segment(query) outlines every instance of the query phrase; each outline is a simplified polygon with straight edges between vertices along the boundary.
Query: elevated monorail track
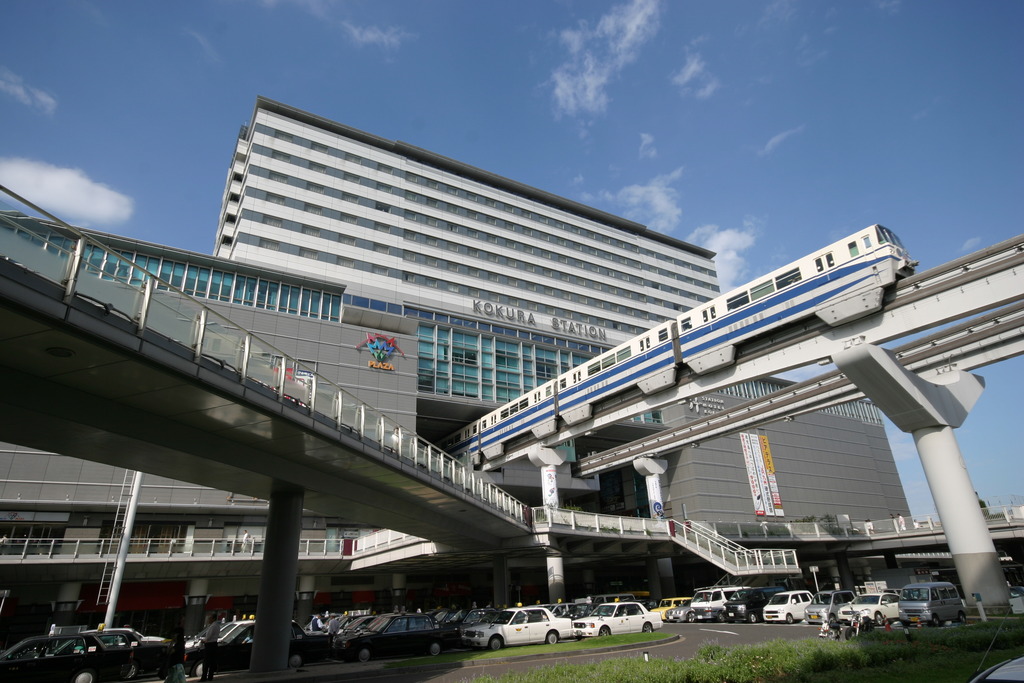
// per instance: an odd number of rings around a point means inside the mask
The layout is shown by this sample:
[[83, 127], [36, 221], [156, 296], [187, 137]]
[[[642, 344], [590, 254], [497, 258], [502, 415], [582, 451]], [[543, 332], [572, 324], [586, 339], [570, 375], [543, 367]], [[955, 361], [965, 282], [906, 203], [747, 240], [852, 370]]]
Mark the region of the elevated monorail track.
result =
[[[829, 363], [834, 353], [858, 344], [882, 344], [990, 313], [961, 327], [968, 331], [960, 341], [946, 340], [946, 364], [963, 349], [963, 356], [956, 362], [961, 369], [969, 369], [1017, 355], [1022, 331], [1008, 322], [1015, 317], [1010, 311], [997, 311], [1024, 298], [1024, 234], [902, 280], [888, 295], [881, 311], [833, 328], [817, 318], [810, 318], [737, 348], [736, 363], [705, 375], [682, 374], [672, 387], [649, 395], [636, 390], [598, 405], [589, 419], [573, 425], [560, 424], [557, 431], [543, 439], [520, 441], [505, 449], [505, 453], [482, 464], [483, 469], [491, 470], [527, 455], [536, 445], [551, 447], [618, 422], [736, 384], [811, 365]], [[808, 412], [861, 397], [848, 389], [799, 412]], [[999, 327], [987, 348], [971, 340], [981, 329]], [[823, 387], [816, 380], [799, 385], [804, 391], [817, 393]], [[770, 411], [774, 418], [765, 417], [761, 424], [793, 413]], [[903, 356], [911, 355], [911, 348], [925, 349], [910, 343]], [[942, 360], [943, 356], [932, 353], [930, 357]], [[604, 457], [602, 452], [585, 460]], [[601, 470], [586, 468], [590, 474]], [[642, 441], [658, 439], [659, 435]]]

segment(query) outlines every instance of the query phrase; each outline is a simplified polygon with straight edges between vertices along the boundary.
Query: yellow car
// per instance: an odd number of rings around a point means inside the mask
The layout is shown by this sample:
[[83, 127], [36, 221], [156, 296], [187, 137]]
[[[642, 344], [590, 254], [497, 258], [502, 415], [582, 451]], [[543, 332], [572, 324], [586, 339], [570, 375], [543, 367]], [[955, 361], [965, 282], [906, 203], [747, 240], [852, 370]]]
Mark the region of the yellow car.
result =
[[660, 613], [663, 618], [667, 610], [677, 607], [692, 599], [691, 597], [671, 597], [669, 598], [663, 598], [659, 603], [657, 607], [651, 609], [650, 611]]

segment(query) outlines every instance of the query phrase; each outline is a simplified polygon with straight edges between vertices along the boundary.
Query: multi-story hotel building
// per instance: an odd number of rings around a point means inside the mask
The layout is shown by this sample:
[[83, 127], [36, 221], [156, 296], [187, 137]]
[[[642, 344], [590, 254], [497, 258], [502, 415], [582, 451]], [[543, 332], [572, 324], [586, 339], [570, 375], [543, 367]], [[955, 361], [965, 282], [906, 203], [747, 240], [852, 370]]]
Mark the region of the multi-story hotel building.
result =
[[[612, 215], [402, 142], [388, 140], [261, 97], [237, 139], [223, 197], [213, 256], [103, 234], [97, 238], [286, 352], [434, 444], [481, 415], [666, 319], [718, 295], [714, 253]], [[847, 515], [854, 519], [881, 518], [908, 508], [878, 410], [862, 401], [758, 429], [770, 441], [779, 495], [787, 520]], [[125, 471], [10, 445], [0, 448], [0, 527], [7, 553], [22, 540], [100, 539], [109, 535]], [[775, 379], [742, 385], [637, 418], [576, 440], [557, 477], [562, 503], [586, 510], [631, 516], [647, 516], [645, 479], [628, 466], [587, 479], [572, 474], [580, 457], [731, 406], [780, 386]], [[260, 563], [213, 556], [200, 562], [129, 562], [119, 612], [137, 627], [159, 630], [174, 624], [187, 596], [204, 596], [206, 608], [252, 613]], [[246, 532], [260, 539], [266, 502], [144, 474], [134, 536], [161, 542], [239, 541]], [[666, 516], [737, 523], [756, 519], [741, 439], [736, 434], [670, 454], [662, 485]], [[29, 567], [22, 558], [0, 553], [0, 587], [13, 590], [0, 632], [25, 633], [60, 614], [65, 623], [96, 623], [96, 565], [77, 564], [59, 555]], [[327, 570], [325, 564], [299, 560], [303, 606], [380, 609], [390, 601], [388, 570], [355, 572]], [[426, 561], [421, 574], [408, 576], [407, 601], [422, 606], [461, 599], [487, 601], [490, 570], [485, 565], [435, 571]], [[570, 595], [640, 585], [647, 579], [642, 558], [633, 566], [572, 566], [565, 579]], [[483, 475], [529, 505], [541, 505], [541, 476], [524, 460]], [[333, 544], [376, 525], [373, 519], [326, 518], [309, 509], [303, 521], [303, 538]], [[680, 551], [673, 559], [680, 591], [718, 579], [717, 570]], [[511, 568], [522, 599], [545, 599], [544, 565]], [[366, 346], [382, 336], [395, 348], [386, 364], [374, 360]]]

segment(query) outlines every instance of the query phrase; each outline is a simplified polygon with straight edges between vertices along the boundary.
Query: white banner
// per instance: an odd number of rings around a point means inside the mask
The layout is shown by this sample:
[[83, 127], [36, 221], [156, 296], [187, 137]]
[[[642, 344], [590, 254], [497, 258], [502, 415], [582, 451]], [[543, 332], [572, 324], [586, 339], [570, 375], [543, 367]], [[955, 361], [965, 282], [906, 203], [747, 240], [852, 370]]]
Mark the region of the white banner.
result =
[[765, 435], [760, 435], [759, 440], [761, 448], [761, 452], [767, 474], [769, 487], [771, 505], [774, 509], [776, 516], [784, 516], [783, 505], [782, 507], [781, 498], [775, 474], [775, 468], [767, 436]]
[[766, 516], [764, 495], [762, 493], [751, 447], [749, 435], [745, 433], [740, 433], [741, 442], [752, 498], [755, 515], [762, 516]]

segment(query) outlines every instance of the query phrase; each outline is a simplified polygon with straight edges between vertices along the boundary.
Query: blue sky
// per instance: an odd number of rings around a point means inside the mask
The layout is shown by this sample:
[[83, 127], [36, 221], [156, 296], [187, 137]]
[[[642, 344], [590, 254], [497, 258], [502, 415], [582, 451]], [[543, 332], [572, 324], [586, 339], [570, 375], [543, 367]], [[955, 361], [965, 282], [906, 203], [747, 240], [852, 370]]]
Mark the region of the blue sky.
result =
[[[742, 283], [866, 225], [881, 223], [898, 232], [925, 269], [1020, 233], [1024, 191], [1023, 3], [1004, 0], [663, 1], [655, 0], [368, 0], [219, 0], [172, 2], [125, 0], [7, 0], [3, 5], [6, 35], [0, 47], [0, 181], [73, 223], [210, 254], [226, 174], [239, 127], [247, 122], [259, 94], [387, 138], [400, 140], [646, 224], [655, 229], [715, 250], [723, 288]], [[1024, 362], [1018, 358], [981, 371], [989, 386], [958, 436], [975, 488], [989, 501], [1024, 493], [1018, 471], [1022, 449], [1014, 429]], [[891, 439], [913, 514], [928, 514], [935, 509], [910, 436], [894, 433]]]

